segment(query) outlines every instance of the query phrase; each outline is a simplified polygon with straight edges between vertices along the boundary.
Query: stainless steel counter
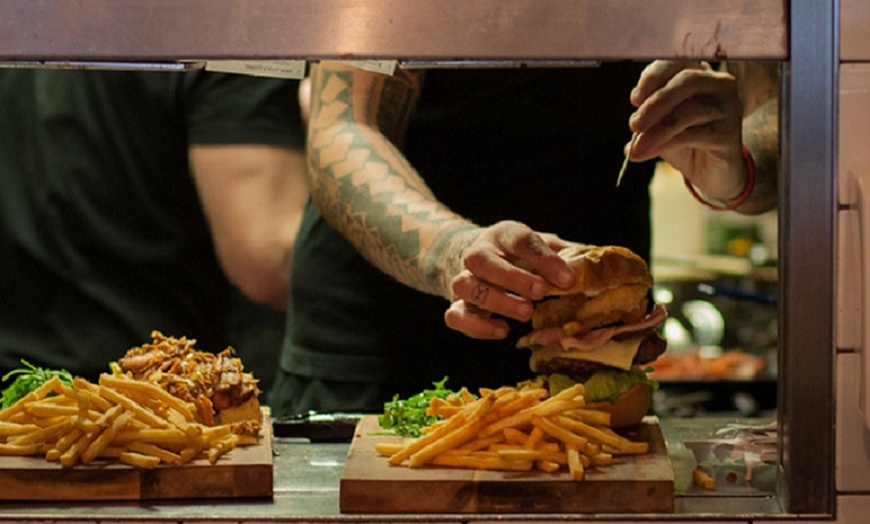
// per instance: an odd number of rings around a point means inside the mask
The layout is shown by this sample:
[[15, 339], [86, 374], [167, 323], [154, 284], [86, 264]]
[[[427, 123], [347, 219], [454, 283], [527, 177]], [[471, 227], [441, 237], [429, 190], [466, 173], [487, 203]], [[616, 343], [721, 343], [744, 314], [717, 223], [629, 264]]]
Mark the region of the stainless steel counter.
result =
[[[713, 438], [716, 430], [731, 422], [765, 423], [771, 419], [740, 420], [722, 416], [687, 419], [666, 418], [661, 420], [675, 472], [678, 510], [672, 515], [575, 515], [557, 514], [535, 515], [346, 515], [339, 512], [339, 481], [348, 447], [345, 443], [311, 443], [303, 439], [275, 439], [275, 491], [273, 499], [257, 500], [198, 500], [163, 502], [101, 503], [0, 503], [0, 522], [58, 522], [62, 521], [98, 523], [139, 522], [314, 522], [452, 522], [508, 520], [539, 521], [575, 521], [620, 518], [624, 521], [677, 520], [689, 517], [701, 520], [722, 517], [748, 519], [771, 516], [782, 516], [782, 507], [774, 492], [778, 484], [779, 468], [773, 465], [758, 469], [751, 486], [739, 481], [730, 485], [720, 482], [718, 492], [706, 492], [691, 483], [691, 473], [695, 466], [695, 456], [682, 445], [683, 441]], [[742, 479], [742, 471], [737, 471], [728, 478]]]

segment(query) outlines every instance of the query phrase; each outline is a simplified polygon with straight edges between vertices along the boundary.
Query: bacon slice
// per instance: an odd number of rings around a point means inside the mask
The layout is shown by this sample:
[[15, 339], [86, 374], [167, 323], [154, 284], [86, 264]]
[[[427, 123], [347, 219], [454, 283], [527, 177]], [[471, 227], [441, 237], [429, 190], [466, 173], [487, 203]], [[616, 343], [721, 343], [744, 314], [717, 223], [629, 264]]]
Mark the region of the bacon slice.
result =
[[635, 323], [602, 327], [591, 331], [580, 337], [566, 336], [561, 327], [553, 327], [536, 330], [520, 338], [517, 343], [517, 348], [527, 348], [543, 346], [553, 346], [560, 345], [566, 350], [591, 351], [602, 346], [611, 339], [628, 334], [642, 331], [660, 325], [667, 318], [667, 311], [664, 305], [656, 304], [653, 310], [640, 321]]

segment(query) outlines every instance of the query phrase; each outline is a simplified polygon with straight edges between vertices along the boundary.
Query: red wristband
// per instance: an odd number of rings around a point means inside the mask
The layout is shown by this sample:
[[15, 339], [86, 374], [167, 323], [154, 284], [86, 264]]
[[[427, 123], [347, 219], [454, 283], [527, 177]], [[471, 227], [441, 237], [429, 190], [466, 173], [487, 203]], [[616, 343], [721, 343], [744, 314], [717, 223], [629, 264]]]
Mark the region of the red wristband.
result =
[[726, 204], [715, 204], [703, 198], [697, 191], [688, 178], [684, 177], [684, 183], [689, 191], [695, 199], [704, 205], [714, 210], [723, 211], [734, 210], [748, 200], [754, 190], [756, 178], [754, 161], [747, 147], [744, 144], [742, 149], [744, 162], [747, 172], [747, 178], [745, 186], [741, 194], [733, 202]]

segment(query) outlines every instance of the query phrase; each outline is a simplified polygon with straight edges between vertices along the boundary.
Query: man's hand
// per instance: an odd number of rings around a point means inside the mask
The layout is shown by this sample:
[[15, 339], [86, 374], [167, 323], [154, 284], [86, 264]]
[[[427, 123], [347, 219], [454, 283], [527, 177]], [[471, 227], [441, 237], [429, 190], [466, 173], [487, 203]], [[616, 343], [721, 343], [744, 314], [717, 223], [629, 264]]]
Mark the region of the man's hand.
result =
[[631, 103], [639, 109], [630, 117], [629, 127], [640, 134], [631, 155], [631, 161], [641, 161], [661, 157], [678, 170], [705, 195], [722, 202], [735, 201], [745, 188], [746, 176], [742, 152], [742, 133], [743, 105], [739, 97], [737, 78], [728, 73], [715, 71], [705, 62], [675, 61], [655, 61], [646, 67], [631, 95]]
[[453, 302], [444, 315], [447, 326], [473, 338], [492, 339], [506, 338], [508, 331], [508, 323], [501, 316], [526, 322], [532, 318], [533, 301], [542, 299], [551, 287], [570, 287], [574, 281], [574, 275], [563, 259], [558, 256], [558, 251], [570, 244], [554, 235], [535, 232], [526, 225], [511, 221], [504, 221], [478, 231], [461, 255], [463, 270], [452, 279]]

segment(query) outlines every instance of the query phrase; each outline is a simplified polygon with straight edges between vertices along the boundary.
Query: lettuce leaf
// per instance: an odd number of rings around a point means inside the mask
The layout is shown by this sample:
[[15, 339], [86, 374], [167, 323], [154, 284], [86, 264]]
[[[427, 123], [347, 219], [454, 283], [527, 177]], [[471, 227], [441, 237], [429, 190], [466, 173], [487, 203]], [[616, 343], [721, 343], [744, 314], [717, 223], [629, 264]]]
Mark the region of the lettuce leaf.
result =
[[[634, 368], [628, 371], [615, 369], [598, 371], [587, 379], [581, 380], [585, 387], [585, 399], [589, 403], [614, 400], [637, 384], [646, 384], [652, 393], [658, 389], [658, 383], [647, 378], [646, 371], [639, 368]], [[548, 381], [551, 395], [555, 395], [560, 391], [578, 382], [578, 380], [569, 376], [561, 374], [553, 374], [548, 377]]]

